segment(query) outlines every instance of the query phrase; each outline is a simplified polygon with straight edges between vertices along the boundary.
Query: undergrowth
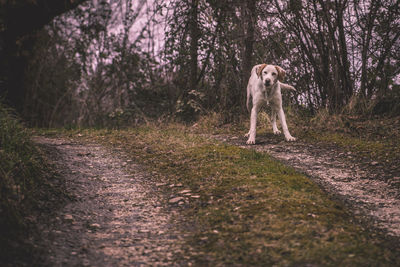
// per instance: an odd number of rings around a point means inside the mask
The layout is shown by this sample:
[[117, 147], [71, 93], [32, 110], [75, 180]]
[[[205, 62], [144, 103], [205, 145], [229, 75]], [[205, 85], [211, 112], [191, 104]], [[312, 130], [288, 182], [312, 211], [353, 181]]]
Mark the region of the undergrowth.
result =
[[322, 110], [315, 116], [311, 118], [297, 120], [294, 127], [294, 132], [301, 138], [300, 140], [313, 143], [317, 142], [336, 146], [345, 151], [353, 153], [361, 159], [378, 162], [383, 165], [392, 166], [398, 166], [400, 163], [399, 153], [400, 155], [400, 116], [365, 116], [350, 114], [330, 114], [326, 111]]
[[34, 233], [33, 229], [37, 218], [38, 213], [46, 209], [46, 205], [50, 198], [60, 194], [59, 190], [50, 184], [47, 180], [51, 178], [51, 172], [42, 154], [33, 143], [30, 138], [29, 131], [23, 127], [18, 118], [13, 115], [12, 111], [6, 108], [0, 102], [0, 264], [11, 265], [18, 265], [23, 262], [28, 262], [33, 260], [35, 252], [31, 240]]
[[[306, 177], [292, 169], [277, 162], [265, 154], [221, 143], [198, 134], [193, 133], [193, 128], [172, 124], [165, 126], [151, 126], [117, 131], [107, 130], [86, 130], [67, 133], [72, 136], [90, 141], [96, 141], [125, 151], [136, 161], [147, 167], [150, 173], [167, 184], [181, 184], [199, 196], [178, 207], [190, 226], [185, 236], [187, 244], [186, 253], [200, 265], [211, 265], [217, 263], [223, 266], [239, 265], [246, 266], [304, 266], [308, 265], [325, 266], [394, 266], [400, 264], [399, 249], [353, 222], [351, 218], [341, 204], [331, 199]], [[170, 194], [177, 194], [169, 186]]]
[[[395, 166], [400, 164], [400, 120], [400, 116], [386, 115], [376, 115], [368, 114], [361, 115], [348, 107], [340, 113], [331, 113], [325, 109], [319, 110], [315, 115], [311, 115], [308, 111], [297, 107], [286, 107], [285, 111], [290, 132], [301, 142], [316, 143], [323, 145], [335, 146], [345, 151], [353, 153], [361, 159], [372, 161], [377, 161], [384, 165], [388, 165]], [[189, 129], [196, 133], [225, 134], [239, 136], [243, 136], [249, 130], [249, 116], [242, 116], [238, 122], [230, 124], [222, 124], [223, 118], [218, 114], [213, 113], [206, 116], [201, 117], [198, 122]], [[272, 133], [272, 129], [269, 115], [271, 111], [267, 108], [259, 112], [257, 123], [257, 136], [261, 136]], [[278, 120], [278, 128], [280, 124]]]

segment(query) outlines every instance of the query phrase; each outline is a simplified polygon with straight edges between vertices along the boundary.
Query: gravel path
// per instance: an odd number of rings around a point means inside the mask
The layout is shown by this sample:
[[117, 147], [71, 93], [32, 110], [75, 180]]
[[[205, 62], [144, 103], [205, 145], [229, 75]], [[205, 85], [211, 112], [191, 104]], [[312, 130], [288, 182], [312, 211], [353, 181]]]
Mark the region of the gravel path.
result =
[[176, 215], [173, 210], [166, 210], [163, 206], [156, 186], [149, 175], [143, 172], [140, 167], [123, 158], [123, 154], [114, 155], [109, 151], [100, 145], [80, 144], [60, 139], [52, 139], [39, 137], [34, 140], [49, 151], [56, 165], [66, 180], [66, 190], [73, 195], [74, 201], [69, 203], [51, 219], [50, 224], [41, 226], [42, 238], [50, 243], [44, 245], [49, 248], [45, 265], [54, 266], [154, 266], [175, 265], [174, 257], [180, 253], [181, 242], [180, 235], [172, 221]]
[[281, 136], [277, 137], [272, 135], [262, 136], [258, 137], [256, 145], [246, 145], [246, 139], [230, 136], [212, 136], [216, 139], [248, 149], [254, 149], [258, 151], [266, 152], [280, 161], [295, 168], [309, 176], [320, 185], [328, 192], [346, 203], [357, 218], [369, 224], [374, 228], [382, 231], [388, 235], [396, 238], [400, 238], [400, 166], [393, 166], [389, 169], [382, 164], [374, 161], [370, 162], [361, 161], [349, 152], [346, 153], [335, 147], [327, 147], [320, 144], [313, 145], [299, 141], [289, 143], [283, 141]]

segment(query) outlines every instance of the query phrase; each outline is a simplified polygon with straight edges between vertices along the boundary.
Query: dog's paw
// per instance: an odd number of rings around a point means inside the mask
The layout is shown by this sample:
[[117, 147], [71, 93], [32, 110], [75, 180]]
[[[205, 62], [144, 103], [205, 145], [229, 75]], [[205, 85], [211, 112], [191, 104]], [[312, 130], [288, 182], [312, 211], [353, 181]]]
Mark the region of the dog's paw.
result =
[[296, 138], [292, 136], [287, 136], [285, 137], [286, 141], [291, 142], [296, 141]]
[[274, 130], [273, 133], [275, 135], [280, 135], [281, 133], [281, 131], [279, 130]]
[[251, 145], [255, 144], [255, 139], [253, 138], [249, 138], [246, 143], [246, 144]]

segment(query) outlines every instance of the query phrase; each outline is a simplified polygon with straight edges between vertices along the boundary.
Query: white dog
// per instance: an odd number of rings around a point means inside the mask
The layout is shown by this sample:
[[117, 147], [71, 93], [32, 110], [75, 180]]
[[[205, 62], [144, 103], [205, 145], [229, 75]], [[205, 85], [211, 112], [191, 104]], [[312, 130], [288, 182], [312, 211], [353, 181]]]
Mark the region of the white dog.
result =
[[285, 75], [285, 71], [281, 67], [272, 65], [260, 64], [253, 67], [251, 73], [247, 88], [247, 108], [249, 111], [249, 101], [251, 95], [253, 106], [251, 111], [250, 124], [250, 130], [244, 137], [248, 137], [247, 144], [255, 144], [256, 132], [257, 114], [261, 106], [265, 103], [270, 104], [272, 111], [271, 117], [273, 132], [274, 134], [278, 134], [282, 133], [278, 129], [276, 123], [276, 116], [278, 115], [286, 141], [295, 141], [296, 139], [290, 133], [288, 129], [284, 112], [282, 106], [282, 101], [281, 88], [284, 89], [296, 90], [292, 86], [282, 83]]

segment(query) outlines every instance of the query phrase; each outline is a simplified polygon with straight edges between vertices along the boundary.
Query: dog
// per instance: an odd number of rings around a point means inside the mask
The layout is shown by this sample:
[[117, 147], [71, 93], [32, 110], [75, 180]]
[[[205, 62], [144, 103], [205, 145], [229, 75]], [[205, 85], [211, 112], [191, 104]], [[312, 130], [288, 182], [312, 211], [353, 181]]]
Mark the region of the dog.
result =
[[247, 98], [246, 105], [249, 112], [250, 112], [249, 106], [250, 98], [251, 96], [253, 107], [252, 105], [250, 120], [250, 130], [244, 137], [248, 137], [247, 144], [255, 144], [256, 132], [257, 114], [260, 108], [264, 104], [269, 104], [272, 110], [271, 119], [273, 134], [279, 134], [282, 132], [278, 130], [276, 123], [276, 116], [278, 115], [286, 141], [294, 141], [297, 139], [291, 135], [288, 129], [284, 112], [282, 106], [282, 100], [281, 89], [293, 90], [296, 91], [295, 88], [283, 82], [286, 72], [281, 67], [272, 65], [260, 64], [253, 66], [247, 87]]

